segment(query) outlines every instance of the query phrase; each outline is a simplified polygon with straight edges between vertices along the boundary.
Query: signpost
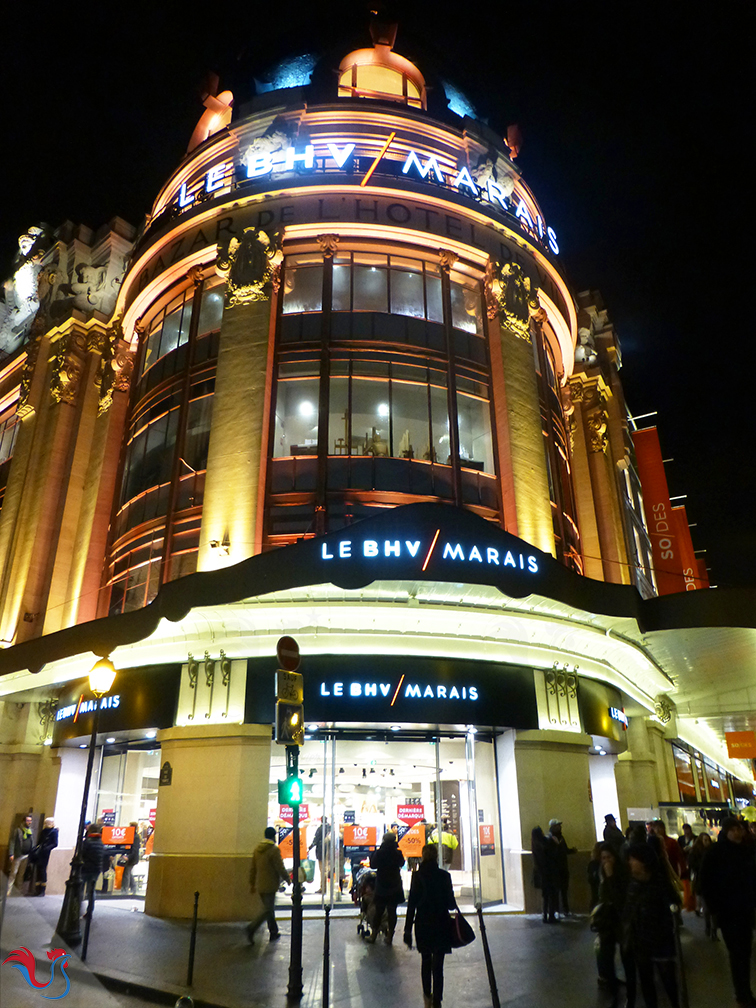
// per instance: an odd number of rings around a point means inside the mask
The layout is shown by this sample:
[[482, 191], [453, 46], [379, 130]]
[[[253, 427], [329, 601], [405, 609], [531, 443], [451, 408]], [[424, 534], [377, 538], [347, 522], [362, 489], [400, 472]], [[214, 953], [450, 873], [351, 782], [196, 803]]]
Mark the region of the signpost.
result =
[[275, 743], [286, 746], [286, 779], [278, 782], [279, 803], [292, 808], [292, 846], [293, 850], [291, 947], [287, 996], [290, 1000], [300, 1000], [303, 993], [302, 966], [302, 884], [300, 880], [301, 853], [300, 848], [300, 809], [303, 797], [304, 785], [299, 775], [298, 760], [299, 749], [304, 740], [303, 676], [296, 671], [300, 663], [299, 645], [292, 637], [284, 636], [278, 641], [277, 648], [278, 670], [276, 676], [276, 704]]

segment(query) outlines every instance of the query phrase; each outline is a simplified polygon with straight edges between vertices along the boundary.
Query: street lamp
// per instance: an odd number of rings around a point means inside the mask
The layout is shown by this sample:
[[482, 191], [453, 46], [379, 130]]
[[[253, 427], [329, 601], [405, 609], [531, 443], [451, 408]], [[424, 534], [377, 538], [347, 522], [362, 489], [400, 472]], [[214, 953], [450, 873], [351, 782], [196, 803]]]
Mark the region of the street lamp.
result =
[[[83, 887], [82, 871], [83, 863], [82, 855], [83, 835], [96, 743], [100, 706], [98, 701], [94, 707], [92, 727], [76, 843], [69, 877], [66, 882], [66, 889], [56, 930], [57, 935], [70, 946], [77, 946], [82, 940], [80, 921]], [[105, 656], [95, 663], [89, 674], [89, 687], [97, 701], [111, 690], [116, 674], [116, 670], [109, 658]]]

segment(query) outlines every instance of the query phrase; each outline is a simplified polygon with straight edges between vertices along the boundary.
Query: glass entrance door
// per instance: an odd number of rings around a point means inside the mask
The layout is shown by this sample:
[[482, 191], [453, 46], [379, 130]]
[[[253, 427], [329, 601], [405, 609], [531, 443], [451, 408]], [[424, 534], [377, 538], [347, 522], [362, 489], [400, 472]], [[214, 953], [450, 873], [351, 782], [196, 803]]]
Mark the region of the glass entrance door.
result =
[[[504, 898], [499, 840], [498, 807], [493, 745], [471, 733], [460, 736], [406, 740], [397, 732], [397, 737], [356, 739], [331, 734], [327, 738], [307, 740], [300, 753], [300, 770], [304, 783], [304, 801], [300, 809], [300, 852], [306, 870], [305, 904], [350, 905], [352, 887], [360, 869], [368, 867], [371, 852], [380, 844], [385, 831], [394, 831], [406, 859], [402, 877], [406, 894], [425, 842], [440, 842], [440, 864], [450, 872], [459, 903], [498, 902]], [[285, 775], [283, 749], [273, 746], [268, 821], [278, 827], [280, 847], [288, 867], [292, 867], [292, 810], [277, 803], [277, 781]]]

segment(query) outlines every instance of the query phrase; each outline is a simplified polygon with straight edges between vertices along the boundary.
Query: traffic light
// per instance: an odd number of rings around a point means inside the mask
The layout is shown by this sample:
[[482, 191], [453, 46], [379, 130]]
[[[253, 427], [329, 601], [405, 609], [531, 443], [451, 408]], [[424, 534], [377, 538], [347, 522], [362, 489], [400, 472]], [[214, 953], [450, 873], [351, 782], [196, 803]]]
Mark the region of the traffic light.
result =
[[301, 746], [304, 744], [304, 709], [302, 703], [298, 704], [278, 701], [276, 705], [276, 727], [275, 740], [277, 744]]
[[293, 807], [300, 805], [303, 799], [303, 779], [297, 776], [290, 776], [283, 780], [278, 780], [278, 796], [279, 804]]

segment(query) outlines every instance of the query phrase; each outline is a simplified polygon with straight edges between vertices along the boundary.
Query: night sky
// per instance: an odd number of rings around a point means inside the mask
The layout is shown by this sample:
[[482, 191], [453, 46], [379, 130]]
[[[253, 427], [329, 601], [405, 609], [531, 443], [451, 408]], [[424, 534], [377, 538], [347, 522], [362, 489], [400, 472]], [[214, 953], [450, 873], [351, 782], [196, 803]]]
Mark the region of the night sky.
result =
[[[536, 1], [492, 5], [408, 3], [400, 7], [396, 50], [456, 83], [499, 133], [516, 121], [525, 140], [517, 163], [559, 237], [562, 264], [574, 289], [599, 289], [621, 340], [625, 396], [634, 415], [656, 410], [671, 495], [684, 494], [696, 549], [704, 549], [713, 585], [756, 585], [751, 390], [753, 323], [747, 311], [755, 266], [748, 231], [753, 214], [753, 172], [746, 178], [747, 151], [753, 147], [753, 7], [744, 0], [725, 0], [717, 6], [698, 2], [578, 3]], [[279, 56], [369, 45], [366, 3], [331, 1], [325, 4], [162, 5], [141, 3], [65, 10], [33, 5], [5, 26], [1, 74], [4, 102], [4, 204], [0, 223], [0, 275], [6, 276], [19, 233], [41, 220], [56, 228], [65, 218], [96, 228], [118, 214], [137, 226], [182, 154], [202, 109], [198, 89], [208, 69], [237, 94]]]

